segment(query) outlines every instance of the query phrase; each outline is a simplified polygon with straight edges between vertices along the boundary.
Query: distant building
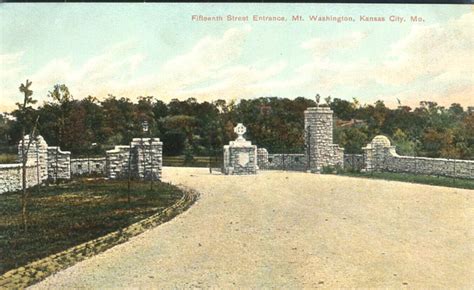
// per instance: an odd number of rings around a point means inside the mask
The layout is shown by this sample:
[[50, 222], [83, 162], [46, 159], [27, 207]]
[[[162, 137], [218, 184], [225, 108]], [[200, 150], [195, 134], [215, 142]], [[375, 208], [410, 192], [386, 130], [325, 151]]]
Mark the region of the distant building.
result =
[[359, 127], [367, 125], [365, 124], [367, 123], [363, 120], [356, 119], [346, 120], [342, 120], [338, 119], [337, 121], [336, 119], [336, 126], [339, 127]]

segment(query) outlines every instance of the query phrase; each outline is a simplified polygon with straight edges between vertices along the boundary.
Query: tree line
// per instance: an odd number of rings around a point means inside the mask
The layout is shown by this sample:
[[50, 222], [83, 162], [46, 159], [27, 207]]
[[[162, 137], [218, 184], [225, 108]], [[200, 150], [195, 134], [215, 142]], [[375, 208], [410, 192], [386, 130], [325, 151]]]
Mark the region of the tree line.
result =
[[[95, 154], [102, 154], [114, 145], [127, 144], [135, 137], [157, 136], [164, 142], [164, 155], [207, 156], [221, 154], [223, 146], [236, 137], [232, 129], [238, 123], [243, 123], [247, 128], [246, 138], [260, 147], [267, 148], [270, 153], [304, 153], [304, 109], [317, 105], [314, 100], [302, 97], [292, 99], [273, 97], [265, 97], [235, 101], [221, 99], [211, 102], [199, 102], [193, 98], [185, 100], [172, 99], [168, 104], [152, 96], [139, 97], [137, 102], [132, 102], [129, 98], [110, 95], [102, 100], [92, 96], [76, 100], [69, 91], [67, 85], [54, 85], [48, 94], [47, 101], [37, 108], [20, 106], [11, 113], [16, 119], [0, 118], [0, 144], [12, 146], [20, 142], [23, 128], [28, 132], [32, 130], [37, 119], [36, 132], [44, 137], [47, 143], [72, 152], [75, 156]], [[474, 159], [474, 114], [455, 102], [449, 107], [443, 107], [434, 102], [424, 101], [414, 108], [401, 104], [396, 108], [388, 108], [383, 101], [362, 105], [357, 99], [349, 100], [328, 97], [322, 106], [328, 106], [335, 112], [334, 141], [345, 149], [345, 153], [362, 153], [361, 148], [371, 141], [374, 136], [381, 134], [388, 136], [396, 146], [398, 154], [450, 158]], [[144, 122], [148, 122], [148, 133], [141, 130]]]

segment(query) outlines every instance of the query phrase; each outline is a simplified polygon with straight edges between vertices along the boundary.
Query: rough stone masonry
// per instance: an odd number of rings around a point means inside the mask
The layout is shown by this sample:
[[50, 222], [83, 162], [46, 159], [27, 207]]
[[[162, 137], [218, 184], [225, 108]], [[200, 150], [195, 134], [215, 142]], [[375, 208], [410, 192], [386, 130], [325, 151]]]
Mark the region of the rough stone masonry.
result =
[[321, 173], [324, 166], [338, 166], [343, 167], [343, 163], [344, 149], [333, 143], [333, 111], [328, 107], [310, 107], [304, 112], [305, 120], [305, 158], [307, 162], [308, 171], [315, 173]]
[[134, 138], [129, 146], [123, 145], [117, 146], [112, 150], [107, 151], [106, 166], [107, 177], [113, 179], [128, 178], [129, 167], [130, 169], [130, 175], [135, 178], [149, 180], [160, 180], [162, 172], [162, 148], [163, 144], [159, 138]]
[[240, 123], [234, 128], [234, 132], [238, 134], [238, 136], [235, 141], [231, 141], [229, 144], [224, 146], [224, 162], [223, 173], [229, 175], [242, 175], [257, 174], [257, 145], [252, 145], [250, 141], [245, 140], [243, 136], [246, 132], [246, 128]]
[[385, 136], [378, 134], [366, 147], [362, 148], [364, 152], [363, 156], [364, 162], [364, 166], [363, 170], [367, 172], [376, 171], [401, 172], [428, 175], [472, 179], [474, 178], [474, 160], [449, 159], [406, 156], [401, 156], [396, 153], [395, 146], [392, 146], [390, 140]]

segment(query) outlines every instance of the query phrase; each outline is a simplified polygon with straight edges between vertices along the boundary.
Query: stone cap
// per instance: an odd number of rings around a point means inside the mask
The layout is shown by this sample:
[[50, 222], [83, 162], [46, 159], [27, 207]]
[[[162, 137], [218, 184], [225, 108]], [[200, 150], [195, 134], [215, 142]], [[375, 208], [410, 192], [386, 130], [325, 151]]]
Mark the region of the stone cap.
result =
[[382, 135], [378, 135], [374, 137], [370, 143], [366, 145], [367, 146], [362, 149], [371, 149], [377, 146], [383, 147], [386, 148], [391, 147], [391, 143], [389, 139], [386, 136]]
[[133, 148], [134, 145], [140, 145], [144, 144], [145, 145], [149, 145], [151, 141], [151, 145], [161, 145], [163, 144], [160, 140], [159, 138], [133, 138], [131, 143]]
[[128, 150], [129, 148], [129, 146], [125, 145], [118, 145], [113, 148], [115, 149], [108, 150], [107, 149], [106, 154], [119, 153], [121, 152], [121, 148], [122, 149]]
[[333, 112], [330, 107], [308, 107], [304, 112], [305, 114], [310, 113], [319, 113], [332, 114]]
[[252, 147], [257, 145], [252, 145], [251, 141], [241, 140], [237, 140], [233, 141], [230, 141], [229, 144], [230, 147]]
[[[9, 164], [0, 164], [0, 170], [3, 169], [21, 169], [22, 167], [22, 163], [11, 163]], [[36, 164], [28, 163], [26, 165], [27, 168], [35, 167], [37, 166]]]
[[72, 153], [69, 151], [63, 151], [59, 148], [61, 147], [55, 146], [48, 146], [48, 151], [57, 151], [58, 153], [63, 154], [69, 155]]

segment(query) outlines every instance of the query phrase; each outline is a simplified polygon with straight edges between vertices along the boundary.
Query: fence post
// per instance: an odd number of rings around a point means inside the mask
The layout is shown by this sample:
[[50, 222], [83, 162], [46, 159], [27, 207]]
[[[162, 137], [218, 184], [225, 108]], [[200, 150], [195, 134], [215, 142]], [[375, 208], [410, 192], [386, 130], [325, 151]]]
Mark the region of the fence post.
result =
[[39, 155], [39, 150], [38, 141], [36, 141], [36, 159], [37, 167], [36, 165], [37, 169], [37, 184], [39, 185], [41, 183], [40, 178], [40, 172]]
[[59, 147], [57, 147], [55, 151], [55, 181], [57, 185], [58, 182], [58, 155]]
[[456, 181], [456, 159], [453, 159], [453, 165], [454, 169], [453, 167], [454, 170], [453, 183], [457, 182]]
[[352, 154], [352, 159], [351, 170], [354, 171], [356, 170], [355, 161], [355, 154]]
[[150, 156], [150, 180], [151, 178], [150, 185], [150, 189], [152, 192], [153, 188], [153, 183], [155, 175], [153, 169], [154, 171], [153, 160], [153, 138], [150, 136], [149, 135], [150, 139], [149, 138], [150, 146], [150, 150], [149, 148]]
[[[129, 144], [129, 148], [128, 163], [127, 174], [128, 172], [127, 185], [127, 201], [129, 205], [131, 200], [130, 194], [131, 184], [131, 166], [132, 148], [132, 141], [130, 141]], [[138, 168], [138, 163], [137, 166]]]
[[307, 164], [307, 171], [309, 170], [310, 172], [311, 168], [311, 125], [308, 125], [306, 131], [307, 129], [307, 153], [308, 157]]

